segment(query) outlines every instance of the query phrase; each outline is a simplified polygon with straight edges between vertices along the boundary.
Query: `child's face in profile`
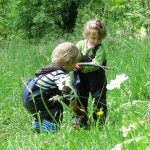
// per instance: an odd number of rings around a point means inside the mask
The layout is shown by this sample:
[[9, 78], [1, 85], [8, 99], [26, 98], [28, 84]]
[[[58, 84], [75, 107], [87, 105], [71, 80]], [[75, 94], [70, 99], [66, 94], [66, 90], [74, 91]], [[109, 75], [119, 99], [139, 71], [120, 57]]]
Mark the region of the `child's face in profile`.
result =
[[68, 74], [71, 70], [72, 72], [75, 67], [75, 64], [69, 61], [66, 67], [66, 71]]
[[88, 40], [89, 44], [92, 44], [90, 45], [95, 46], [101, 43], [101, 40], [99, 39], [99, 35], [97, 30], [95, 29], [91, 29], [89, 35], [88, 36]]

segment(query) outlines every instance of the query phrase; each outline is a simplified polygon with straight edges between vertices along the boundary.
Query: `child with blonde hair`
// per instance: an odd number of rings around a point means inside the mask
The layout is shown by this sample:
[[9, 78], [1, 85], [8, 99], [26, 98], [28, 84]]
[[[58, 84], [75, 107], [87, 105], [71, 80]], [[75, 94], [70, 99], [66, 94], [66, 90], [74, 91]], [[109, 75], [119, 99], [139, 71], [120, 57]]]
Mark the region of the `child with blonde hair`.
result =
[[[34, 118], [33, 127], [35, 131], [40, 132], [56, 132], [57, 130], [58, 125], [61, 124], [63, 116], [63, 108], [62, 103], [58, 100], [54, 100], [54, 96], [58, 95], [61, 96], [61, 100], [67, 105], [71, 107], [72, 111], [76, 113], [76, 115], [81, 117], [87, 119], [87, 117], [86, 112], [78, 107], [77, 104], [76, 97], [73, 89], [68, 85], [64, 83], [66, 78], [67, 78], [67, 73], [68, 73], [73, 70], [73, 69], [75, 65], [79, 60], [81, 56], [76, 46], [69, 42], [65, 42], [63, 43], [58, 45], [54, 50], [52, 54], [52, 64], [42, 68], [35, 72], [35, 76], [37, 76], [32, 80], [31, 80], [26, 84], [25, 85], [23, 93], [23, 103], [26, 109], [32, 114]], [[63, 79], [63, 83], [61, 83], [62, 81]]]
[[[105, 37], [106, 37], [107, 33], [106, 29], [104, 25], [100, 20], [96, 19], [95, 20], [91, 20], [86, 23], [84, 31], [84, 35], [85, 39], [78, 42], [76, 45], [82, 54], [82, 57], [81, 62], [89, 62], [90, 65], [86, 66], [81, 66], [80, 63], [76, 65], [73, 76], [74, 78], [73, 84], [78, 94], [79, 98], [78, 105], [82, 108], [84, 108], [87, 112], [88, 104], [89, 93], [91, 93], [92, 98], [94, 102], [93, 115], [94, 124], [96, 123], [98, 116], [98, 112], [102, 111], [103, 116], [99, 119], [99, 124], [103, 124], [105, 120], [107, 111], [106, 100], [106, 86], [107, 82], [106, 78], [105, 71], [103, 68], [99, 68], [91, 65], [95, 64], [99, 65], [106, 66], [106, 53], [104, 47], [102, 46], [102, 42]], [[78, 118], [74, 117], [73, 116], [72, 124], [76, 127], [79, 123]], [[83, 126], [85, 125], [86, 127], [86, 122], [82, 122]]]

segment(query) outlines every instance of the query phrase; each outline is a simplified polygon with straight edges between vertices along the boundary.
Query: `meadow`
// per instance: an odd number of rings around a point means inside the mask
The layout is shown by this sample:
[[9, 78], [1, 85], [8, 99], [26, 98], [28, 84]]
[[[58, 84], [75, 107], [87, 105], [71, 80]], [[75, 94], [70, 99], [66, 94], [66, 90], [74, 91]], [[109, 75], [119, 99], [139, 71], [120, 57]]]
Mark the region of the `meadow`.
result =
[[[118, 75], [123, 73], [128, 76], [128, 79], [122, 84], [120, 89], [115, 89], [107, 92], [108, 109], [108, 113], [106, 125], [100, 130], [98, 126], [94, 127], [87, 131], [82, 129], [74, 130], [71, 125], [71, 118], [72, 114], [67, 107], [65, 107], [64, 118], [64, 124], [56, 134], [37, 134], [32, 131], [32, 117], [23, 107], [21, 98], [23, 86], [22, 80], [28, 81], [27, 80], [34, 77], [34, 72], [42, 66], [49, 64], [51, 52], [56, 45], [64, 41], [70, 41], [75, 43], [80, 39], [80, 36], [66, 35], [65, 38], [58, 37], [57, 39], [51, 38], [45, 42], [44, 40], [38, 43], [30, 43], [24, 40], [18, 38], [1, 44], [0, 53], [0, 84], [1, 82], [0, 91], [0, 150], [79, 150], [114, 150], [115, 146], [117, 145], [118, 150], [150, 150], [150, 51], [150, 42], [148, 37], [142, 38], [123, 36], [123, 34], [115, 34], [108, 37], [104, 43], [107, 51], [108, 66], [114, 69], [107, 72], [108, 83]], [[92, 104], [90, 99], [89, 102], [89, 117], [92, 113]]]

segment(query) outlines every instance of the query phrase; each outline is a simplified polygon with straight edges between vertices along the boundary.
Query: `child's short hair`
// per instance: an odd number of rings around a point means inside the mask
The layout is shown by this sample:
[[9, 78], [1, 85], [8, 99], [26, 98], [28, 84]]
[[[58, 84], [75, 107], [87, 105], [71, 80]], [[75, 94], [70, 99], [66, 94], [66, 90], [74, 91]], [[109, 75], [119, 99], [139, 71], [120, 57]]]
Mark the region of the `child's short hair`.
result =
[[104, 39], [106, 37], [107, 33], [106, 29], [104, 25], [100, 20], [96, 19], [95, 20], [91, 20], [87, 22], [85, 26], [84, 33], [85, 38], [88, 38], [88, 36], [90, 32], [91, 29], [96, 29], [98, 31], [99, 35], [99, 39]]
[[61, 66], [65, 66], [68, 62], [69, 61], [70, 61], [74, 64], [78, 62], [79, 62], [79, 61], [81, 57], [81, 55], [79, 51], [75, 45], [69, 42], [65, 42], [63, 43], [58, 45], [54, 50], [52, 54], [52, 63], [57, 63], [61, 65]]

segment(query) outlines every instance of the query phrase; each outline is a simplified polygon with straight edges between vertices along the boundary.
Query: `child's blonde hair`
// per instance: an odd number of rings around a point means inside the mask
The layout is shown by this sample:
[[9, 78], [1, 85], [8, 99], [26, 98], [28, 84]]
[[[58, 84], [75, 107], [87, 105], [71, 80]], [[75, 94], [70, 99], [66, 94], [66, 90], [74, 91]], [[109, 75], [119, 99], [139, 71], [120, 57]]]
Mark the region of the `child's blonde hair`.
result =
[[88, 38], [89, 34], [91, 29], [96, 29], [98, 31], [99, 39], [104, 39], [106, 37], [107, 33], [106, 29], [104, 25], [100, 20], [96, 19], [95, 20], [91, 20], [86, 23], [84, 31], [84, 37], [87, 38]]
[[75, 45], [69, 42], [65, 42], [63, 43], [58, 45], [54, 50], [52, 54], [52, 63], [56, 63], [61, 65], [62, 66], [66, 66], [69, 61], [73, 64], [77, 63], [77, 61], [78, 63], [81, 57], [81, 55], [79, 51]]

